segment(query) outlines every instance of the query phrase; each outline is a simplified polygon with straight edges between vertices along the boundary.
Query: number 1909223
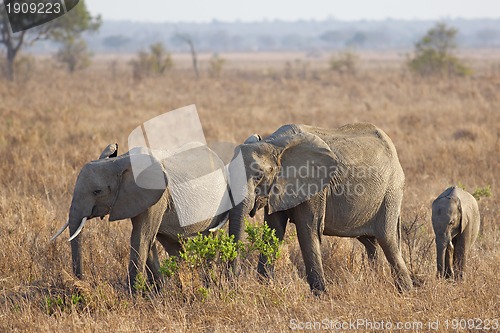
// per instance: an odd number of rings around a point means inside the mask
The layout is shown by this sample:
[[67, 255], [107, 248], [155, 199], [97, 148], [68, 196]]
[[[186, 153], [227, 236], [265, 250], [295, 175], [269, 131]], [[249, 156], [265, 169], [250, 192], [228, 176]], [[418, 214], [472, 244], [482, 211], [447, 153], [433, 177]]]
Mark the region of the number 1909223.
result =
[[448, 319], [444, 321], [445, 327], [446, 329], [461, 330], [476, 330], [487, 331], [491, 330], [497, 332], [500, 328], [500, 323], [499, 319], [484, 319], [477, 318], [473, 319]]
[[6, 3], [5, 6], [7, 13], [12, 14], [10, 13], [17, 14], [60, 14], [63, 10], [62, 6], [60, 2], [50, 3], [52, 2], [31, 2], [29, 3], [25, 2], [21, 3], [15, 2], [13, 3]]

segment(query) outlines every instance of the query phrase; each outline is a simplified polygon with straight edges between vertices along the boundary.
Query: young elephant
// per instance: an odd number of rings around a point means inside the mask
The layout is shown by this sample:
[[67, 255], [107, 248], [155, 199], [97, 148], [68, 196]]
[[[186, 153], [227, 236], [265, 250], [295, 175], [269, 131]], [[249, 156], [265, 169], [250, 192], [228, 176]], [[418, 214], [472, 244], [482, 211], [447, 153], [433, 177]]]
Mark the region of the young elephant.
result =
[[[73, 272], [78, 278], [82, 278], [81, 241], [80, 232], [88, 219], [109, 215], [109, 222], [130, 218], [133, 226], [130, 242], [129, 284], [133, 285], [137, 275], [146, 272], [150, 282], [161, 280], [157, 251], [154, 242], [156, 238], [170, 255], [176, 255], [180, 249], [179, 236], [188, 237], [201, 233], [206, 234], [221, 227], [227, 220], [227, 213], [215, 214], [204, 214], [209, 209], [214, 212], [218, 208], [198, 205], [189, 211], [194, 217], [213, 216], [192, 224], [185, 224], [181, 222], [180, 213], [174, 204], [171, 183], [174, 176], [179, 178], [189, 167], [203, 173], [203, 164], [195, 159], [199, 156], [213, 157], [211, 163], [217, 165], [217, 157], [208, 147], [200, 145], [186, 151], [161, 160], [139, 149], [117, 156], [117, 145], [109, 145], [103, 152], [98, 160], [90, 162], [83, 166], [75, 185], [68, 221], [51, 239], [58, 237], [67, 227], [70, 231]], [[226, 182], [222, 179], [206, 184], [206, 188], [218, 193], [226, 189]], [[139, 185], [139, 181], [145, 180], [149, 177], [155, 182], [165, 182], [166, 188], [146, 188]], [[132, 160], [138, 165], [147, 166], [134, 180]], [[176, 198], [187, 203], [191, 202], [190, 193], [180, 194]]]
[[465, 264], [468, 253], [477, 236], [480, 226], [480, 218], [477, 201], [471, 194], [457, 187], [454, 186], [447, 189], [434, 200], [432, 204], [432, 222], [435, 235], [435, 239], [437, 252], [437, 273], [439, 277], [452, 278], [459, 280], [463, 278]]

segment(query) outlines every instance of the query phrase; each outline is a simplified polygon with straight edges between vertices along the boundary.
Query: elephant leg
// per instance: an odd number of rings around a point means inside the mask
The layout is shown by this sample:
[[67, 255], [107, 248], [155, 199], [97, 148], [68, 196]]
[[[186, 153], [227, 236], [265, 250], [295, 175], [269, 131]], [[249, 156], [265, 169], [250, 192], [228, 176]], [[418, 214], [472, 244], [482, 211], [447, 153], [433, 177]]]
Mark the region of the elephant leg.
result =
[[[157, 234], [156, 237], [157, 239], [171, 258], [173, 256], [178, 256], [182, 248], [181, 249], [181, 244], [177, 241], [172, 240], [172, 239], [165, 235], [161, 234]], [[182, 283], [179, 278], [178, 275], [174, 275], [167, 279], [170, 284], [174, 286], [180, 290], [182, 290]]]
[[458, 281], [462, 280], [465, 278], [464, 274], [464, 270], [466, 262], [467, 256], [467, 247], [465, 238], [463, 234], [457, 236], [454, 240], [453, 266], [455, 273], [454, 278]]
[[412, 281], [409, 272], [403, 259], [402, 254], [397, 241], [393, 238], [387, 238], [385, 239], [379, 239], [380, 245], [388, 261], [391, 266], [392, 271], [395, 278], [396, 286], [399, 291], [409, 291], [412, 287]]
[[160, 272], [160, 266], [156, 244], [152, 243], [151, 249], [147, 258], [146, 265], [146, 270], [148, 278], [148, 281], [151, 283], [161, 282], [162, 278]]
[[[279, 239], [280, 243], [284, 238], [285, 233], [288, 220], [288, 217], [285, 212], [277, 212], [268, 216], [267, 210], [268, 212], [267, 206], [265, 209], [265, 220], [268, 225], [271, 229], [275, 230], [275, 236]], [[261, 277], [266, 278], [274, 278], [274, 265], [269, 263], [268, 258], [262, 254], [259, 256], [259, 260], [257, 270]]]
[[369, 263], [372, 265], [376, 264], [377, 258], [377, 246], [378, 242], [376, 238], [372, 236], [362, 236], [357, 238], [365, 247], [367, 254]]
[[[321, 236], [323, 232], [324, 220], [324, 204], [314, 205], [310, 201], [292, 208], [291, 222], [295, 223], [297, 231], [298, 239], [305, 266], [306, 272], [307, 280], [312, 291], [318, 295], [326, 290], [320, 243], [321, 243]], [[319, 212], [318, 207], [323, 207]]]
[[178, 256], [181, 250], [181, 245], [178, 241], [174, 241], [165, 235], [161, 234], [157, 234], [156, 237], [165, 250], [169, 255], [170, 256]]
[[[133, 287], [138, 274], [143, 274], [145, 269], [146, 263], [148, 259], [159, 224], [157, 226], [151, 222], [146, 213], [144, 213], [132, 219], [132, 225], [133, 225], [130, 243], [131, 245], [129, 268], [129, 285], [132, 289], [134, 291]], [[151, 263], [154, 268], [154, 257]]]
[[384, 232], [378, 235], [377, 239], [390, 265], [394, 276], [397, 289], [401, 292], [410, 290], [413, 286], [412, 279], [402, 256], [401, 245], [401, 221], [399, 211], [400, 210], [395, 208], [401, 206], [401, 200], [396, 202], [394, 197], [391, 201], [387, 197], [382, 207], [383, 211], [379, 218], [378, 224], [384, 226]]

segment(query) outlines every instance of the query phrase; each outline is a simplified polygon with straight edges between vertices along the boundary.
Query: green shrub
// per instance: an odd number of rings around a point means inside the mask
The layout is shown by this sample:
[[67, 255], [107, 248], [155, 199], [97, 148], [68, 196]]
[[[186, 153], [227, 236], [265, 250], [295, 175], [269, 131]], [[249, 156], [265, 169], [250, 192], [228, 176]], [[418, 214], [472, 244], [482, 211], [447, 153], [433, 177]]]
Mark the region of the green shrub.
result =
[[226, 62], [225, 58], [221, 58], [218, 54], [214, 54], [211, 58], [209, 62], [209, 73], [211, 77], [215, 77], [216, 78], [220, 77], [224, 66]]
[[70, 293], [54, 295], [50, 294], [45, 297], [45, 302], [44, 306], [45, 308], [45, 312], [49, 315], [57, 314], [62, 312], [69, 313], [73, 311], [77, 311], [83, 309], [87, 305], [84, 296], [77, 292], [73, 292], [75, 293], [69, 294]]
[[491, 197], [492, 194], [491, 189], [491, 185], [486, 185], [488, 186], [476, 188], [474, 192], [472, 194], [477, 201], [478, 201], [483, 197]]
[[255, 251], [267, 257], [270, 264], [272, 264], [279, 258], [280, 254], [280, 247], [281, 243], [275, 234], [275, 230], [270, 228], [266, 223], [260, 226], [249, 224], [247, 223], [245, 231], [248, 235], [247, 254]]
[[81, 70], [86, 68], [90, 66], [91, 62], [91, 54], [88, 49], [86, 42], [82, 39], [71, 36], [60, 40], [61, 46], [55, 56], [56, 60], [61, 63], [67, 66], [69, 72], [72, 73], [77, 70]]
[[183, 249], [180, 254], [181, 259], [190, 265], [196, 267], [205, 265], [209, 263], [227, 263], [235, 259], [241, 253], [242, 243], [241, 241], [235, 242], [233, 234], [230, 236], [224, 233], [218, 233], [206, 236], [199, 234], [192, 238], [187, 239], [182, 242]]
[[179, 268], [179, 258], [175, 256], [170, 256], [163, 261], [161, 266], [160, 267], [160, 273], [169, 278], [176, 274]]
[[469, 68], [456, 57], [453, 54], [457, 47], [455, 41], [458, 30], [452, 27], [448, 27], [445, 23], [438, 23], [436, 26], [429, 30], [425, 36], [415, 44], [415, 55], [409, 59], [407, 64], [411, 71], [423, 76], [440, 75], [447, 75], [466, 76], [472, 74], [472, 70]]
[[[191, 282], [192, 294], [198, 297], [206, 298], [209, 293], [200, 293], [201, 288], [195, 288], [195, 284], [194, 280], [203, 281], [205, 285], [210, 284], [216, 281], [218, 286], [222, 288], [225, 277], [231, 262], [238, 258], [248, 258], [254, 254], [262, 254], [268, 257], [270, 263], [274, 263], [279, 257], [281, 243], [275, 234], [275, 230], [270, 228], [267, 224], [257, 225], [246, 223], [247, 242], [235, 241], [233, 235], [230, 236], [226, 233], [219, 232], [207, 235], [198, 234], [194, 237], [186, 239], [181, 239], [182, 250], [177, 258], [173, 256], [163, 261], [160, 270], [167, 278], [171, 278], [175, 275], [181, 272], [191, 277]], [[135, 289], [143, 290], [146, 286], [141, 282], [138, 286], [134, 285]]]
[[56, 312], [60, 312], [64, 311], [65, 307], [65, 303], [63, 298], [61, 296], [53, 297], [49, 297], [46, 297], [45, 301], [46, 311], [47, 314], [50, 315], [54, 314]]
[[350, 51], [344, 51], [336, 55], [332, 56], [330, 60], [330, 69], [339, 73], [344, 74], [355, 74], [357, 70], [357, 65], [360, 58], [354, 52]]
[[148, 288], [147, 282], [142, 273], [138, 273], [136, 276], [133, 286], [133, 289], [137, 292], [145, 292], [149, 289]]
[[130, 62], [133, 71], [133, 75], [135, 79], [141, 79], [144, 77], [154, 75], [160, 75], [164, 74], [166, 70], [173, 68], [173, 62], [170, 53], [166, 49], [162, 43], [156, 43], [149, 46], [149, 52], [145, 51], [141, 51], [137, 54], [137, 58]]
[[84, 299], [83, 296], [77, 293], [71, 295], [71, 303], [76, 306], [77, 305], [83, 303]]

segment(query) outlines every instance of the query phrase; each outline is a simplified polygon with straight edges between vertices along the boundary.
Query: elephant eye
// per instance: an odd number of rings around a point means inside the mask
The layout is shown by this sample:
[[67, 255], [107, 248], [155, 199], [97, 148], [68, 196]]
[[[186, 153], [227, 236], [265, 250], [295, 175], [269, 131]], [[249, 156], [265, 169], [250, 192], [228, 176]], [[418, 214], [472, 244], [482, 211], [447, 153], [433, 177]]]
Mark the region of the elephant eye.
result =
[[449, 225], [452, 225], [454, 222], [454, 220], [450, 220]]
[[94, 189], [93, 194], [96, 196], [102, 193], [102, 190], [101, 190], [97, 189], [99, 190], [95, 190]]

